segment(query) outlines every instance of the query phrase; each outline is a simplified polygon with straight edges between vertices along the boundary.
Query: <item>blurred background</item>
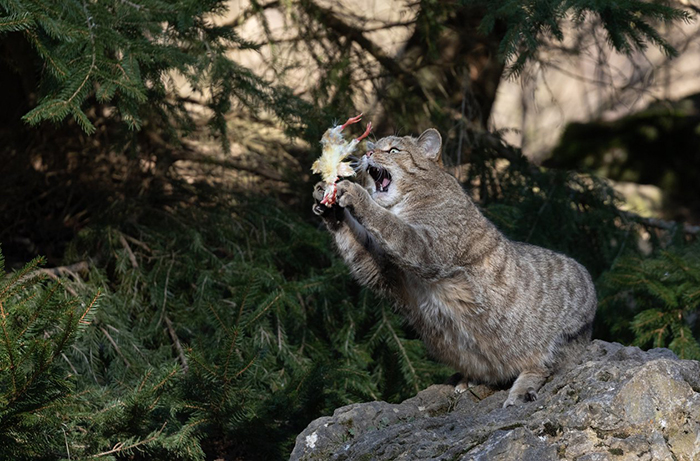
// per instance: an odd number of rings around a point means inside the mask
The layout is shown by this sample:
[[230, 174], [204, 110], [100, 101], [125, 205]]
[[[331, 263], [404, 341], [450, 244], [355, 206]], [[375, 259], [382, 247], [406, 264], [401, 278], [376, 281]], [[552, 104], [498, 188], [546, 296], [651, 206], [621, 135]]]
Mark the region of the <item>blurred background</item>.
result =
[[0, 83], [4, 93], [0, 121], [0, 309], [0, 457], [4, 459], [287, 459], [297, 434], [312, 420], [350, 403], [372, 400], [400, 401], [454, 373], [429, 358], [420, 340], [386, 302], [356, 284], [334, 252], [329, 234], [311, 211], [312, 163], [320, 154], [319, 138], [327, 128], [363, 112], [363, 125], [372, 122], [374, 139], [390, 134], [415, 135], [432, 126], [443, 134], [443, 162], [487, 215], [507, 236], [567, 253], [588, 267], [596, 283], [600, 302], [594, 337], [645, 347], [669, 347], [682, 358], [700, 359], [700, 244], [700, 27], [696, 0], [591, 2], [583, 1], [259, 1], [185, 0], [37, 1], [0, 1]]

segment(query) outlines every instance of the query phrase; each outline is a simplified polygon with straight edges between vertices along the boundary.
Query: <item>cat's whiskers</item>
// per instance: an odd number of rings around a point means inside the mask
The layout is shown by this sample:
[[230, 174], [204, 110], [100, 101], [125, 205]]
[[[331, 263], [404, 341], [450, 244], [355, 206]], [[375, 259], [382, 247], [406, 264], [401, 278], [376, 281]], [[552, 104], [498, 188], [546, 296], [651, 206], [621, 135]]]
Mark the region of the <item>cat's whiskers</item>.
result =
[[351, 168], [356, 172], [354, 173], [359, 173], [362, 169], [362, 162], [361, 158], [352, 154], [347, 157], [347, 158], [350, 162], [350, 164]]

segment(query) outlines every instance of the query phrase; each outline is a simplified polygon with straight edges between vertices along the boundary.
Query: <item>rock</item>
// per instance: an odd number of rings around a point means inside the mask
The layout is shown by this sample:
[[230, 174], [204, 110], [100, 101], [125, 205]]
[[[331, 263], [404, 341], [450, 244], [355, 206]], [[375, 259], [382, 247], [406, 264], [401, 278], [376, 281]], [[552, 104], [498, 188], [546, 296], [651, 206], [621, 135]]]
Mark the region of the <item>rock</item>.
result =
[[645, 352], [639, 349], [595, 340], [575, 364], [552, 377], [540, 391], [538, 400], [505, 409], [501, 408], [508, 391], [492, 391], [481, 385], [457, 395], [451, 385], [434, 385], [400, 404], [373, 402], [345, 406], [337, 409], [332, 416], [316, 419], [297, 437], [291, 460], [521, 460], [543, 461], [560, 459], [582, 461], [632, 460], [637, 461], [668, 460], [689, 461], [700, 460], [700, 362], [680, 360], [668, 349], [656, 349]]

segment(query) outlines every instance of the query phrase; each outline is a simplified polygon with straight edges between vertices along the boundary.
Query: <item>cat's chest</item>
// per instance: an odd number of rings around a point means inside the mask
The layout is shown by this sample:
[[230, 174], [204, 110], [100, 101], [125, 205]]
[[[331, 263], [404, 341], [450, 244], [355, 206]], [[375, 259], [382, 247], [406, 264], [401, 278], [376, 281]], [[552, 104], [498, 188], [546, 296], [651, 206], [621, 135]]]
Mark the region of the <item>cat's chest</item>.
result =
[[401, 202], [387, 209], [389, 211], [396, 216], [400, 218], [404, 217], [406, 206], [405, 202]]

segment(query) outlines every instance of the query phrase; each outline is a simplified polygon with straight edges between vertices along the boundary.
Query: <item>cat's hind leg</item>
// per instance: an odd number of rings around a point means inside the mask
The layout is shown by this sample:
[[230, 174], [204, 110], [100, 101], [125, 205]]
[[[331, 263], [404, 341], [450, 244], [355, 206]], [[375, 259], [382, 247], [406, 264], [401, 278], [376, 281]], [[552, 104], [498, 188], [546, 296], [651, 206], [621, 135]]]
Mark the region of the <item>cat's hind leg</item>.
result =
[[517, 378], [510, 389], [508, 397], [504, 403], [503, 408], [515, 405], [524, 402], [533, 401], [537, 399], [537, 392], [551, 372], [545, 367], [535, 367], [529, 369], [523, 370]]
[[451, 382], [455, 387], [454, 392], [457, 394], [461, 394], [469, 390], [470, 386], [470, 383], [468, 378], [460, 373], [457, 373], [450, 378], [452, 382]]

